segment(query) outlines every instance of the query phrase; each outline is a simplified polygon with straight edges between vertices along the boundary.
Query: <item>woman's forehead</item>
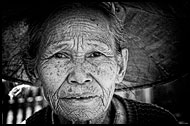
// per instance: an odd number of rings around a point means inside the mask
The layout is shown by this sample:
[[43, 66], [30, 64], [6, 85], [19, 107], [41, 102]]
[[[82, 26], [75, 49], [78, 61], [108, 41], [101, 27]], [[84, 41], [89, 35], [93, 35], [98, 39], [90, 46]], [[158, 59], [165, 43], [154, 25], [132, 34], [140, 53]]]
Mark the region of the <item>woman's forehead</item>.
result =
[[[67, 31], [59, 32], [62, 30], [58, 31], [55, 31], [58, 33], [52, 33], [54, 34], [50, 35], [47, 43], [48, 45], [46, 46], [51, 47], [53, 47], [57, 45], [64, 44], [73, 45], [80, 45], [85, 47], [92, 46], [105, 48], [104, 47], [108, 48], [104, 50], [107, 50], [112, 49], [114, 41], [107, 33], [100, 30], [101, 29], [96, 29], [96, 30], [92, 28], [91, 29], [87, 28], [85, 28], [85, 26], [80, 26], [76, 27], [70, 27]], [[77, 43], [79, 44], [76, 44]]]
[[[44, 32], [46, 37], [45, 37], [49, 44], [53, 42], [53, 43], [57, 41], [63, 41], [64, 39], [68, 39], [81, 36], [89, 38], [93, 38], [101, 40], [108, 40], [108, 42], [105, 41], [108, 45], [113, 44], [113, 38], [110, 31], [109, 30], [109, 25], [107, 19], [100, 14], [100, 13], [91, 12], [85, 13], [83, 10], [82, 12], [78, 11], [70, 14], [60, 13], [50, 20]], [[98, 15], [100, 16], [95, 16]]]
[[99, 11], [100, 10], [84, 9], [77, 9], [79, 10], [74, 9], [72, 10], [68, 10], [62, 11], [64, 10], [57, 11], [57, 13], [52, 14], [47, 20], [48, 24], [46, 28], [48, 29], [49, 27], [57, 25], [57, 24], [62, 23], [62, 25], [69, 23], [76, 22], [76, 20], [79, 21], [84, 21], [98, 25], [100, 26], [98, 27], [106, 27], [107, 24], [108, 26], [108, 20], [107, 16], [104, 15], [103, 12]]

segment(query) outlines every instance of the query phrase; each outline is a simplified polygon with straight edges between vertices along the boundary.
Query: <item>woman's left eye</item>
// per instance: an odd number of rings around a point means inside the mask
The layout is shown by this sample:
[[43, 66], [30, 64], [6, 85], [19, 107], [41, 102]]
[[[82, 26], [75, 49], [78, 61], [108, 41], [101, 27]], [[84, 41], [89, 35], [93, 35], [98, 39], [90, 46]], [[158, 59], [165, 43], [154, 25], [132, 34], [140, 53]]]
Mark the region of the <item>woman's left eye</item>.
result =
[[94, 58], [99, 57], [103, 55], [105, 55], [100, 52], [93, 52], [91, 53], [86, 57], [90, 58]]

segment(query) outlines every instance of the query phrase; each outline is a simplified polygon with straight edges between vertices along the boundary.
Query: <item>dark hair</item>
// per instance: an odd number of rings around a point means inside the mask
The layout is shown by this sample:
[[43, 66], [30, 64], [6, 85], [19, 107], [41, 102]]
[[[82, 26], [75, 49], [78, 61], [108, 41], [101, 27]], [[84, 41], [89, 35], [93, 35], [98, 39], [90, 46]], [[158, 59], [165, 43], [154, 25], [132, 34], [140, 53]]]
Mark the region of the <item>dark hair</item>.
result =
[[35, 70], [37, 66], [37, 64], [42, 46], [42, 40], [44, 36], [44, 24], [58, 12], [61, 10], [64, 11], [70, 11], [75, 10], [78, 8], [92, 9], [98, 11], [100, 11], [108, 20], [110, 24], [109, 23], [110, 32], [111, 30], [113, 37], [114, 35], [115, 43], [115, 48], [116, 54], [120, 54], [121, 52], [121, 43], [123, 43], [125, 41], [124, 36], [123, 26], [122, 22], [118, 19], [116, 15], [113, 13], [111, 4], [106, 3], [102, 2], [103, 3], [95, 2], [86, 3], [84, 2], [80, 2], [75, 3], [65, 3], [61, 5], [59, 5], [55, 4], [54, 6], [52, 5], [50, 9], [48, 6], [47, 11], [43, 7], [43, 11], [36, 16], [32, 18], [29, 21], [29, 25], [30, 23], [28, 34], [30, 37], [30, 39], [28, 45], [25, 49], [25, 52], [23, 56], [23, 60], [25, 67], [26, 72], [29, 78], [32, 82], [34, 82], [36, 78], [35, 74]]

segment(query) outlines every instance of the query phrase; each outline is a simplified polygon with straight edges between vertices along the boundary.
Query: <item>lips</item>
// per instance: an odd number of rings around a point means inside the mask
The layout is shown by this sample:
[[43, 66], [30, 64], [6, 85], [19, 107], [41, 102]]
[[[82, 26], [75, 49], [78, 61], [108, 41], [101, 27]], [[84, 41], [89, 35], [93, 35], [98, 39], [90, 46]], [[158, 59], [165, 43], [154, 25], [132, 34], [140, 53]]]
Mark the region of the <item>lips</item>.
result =
[[68, 96], [60, 99], [70, 104], [79, 104], [77, 105], [81, 104], [85, 104], [90, 103], [96, 99], [97, 98], [99, 97], [97, 96]]
[[89, 99], [97, 97], [98, 96], [76, 96], [72, 97], [74, 96], [68, 96], [70, 97], [66, 97], [62, 99], [69, 99], [67, 100], [71, 99], [75, 99], [80, 100]]

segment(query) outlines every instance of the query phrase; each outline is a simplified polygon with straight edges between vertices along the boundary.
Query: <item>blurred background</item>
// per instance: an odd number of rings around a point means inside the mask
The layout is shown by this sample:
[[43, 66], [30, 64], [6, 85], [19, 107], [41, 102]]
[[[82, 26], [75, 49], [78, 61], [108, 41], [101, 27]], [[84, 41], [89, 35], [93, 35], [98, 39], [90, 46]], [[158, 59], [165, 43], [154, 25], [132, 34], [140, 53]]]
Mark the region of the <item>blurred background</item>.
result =
[[[148, 10], [156, 10], [158, 13], [171, 15], [172, 14], [178, 17], [178, 25], [180, 28], [178, 29], [176, 34], [180, 34], [179, 40], [173, 39], [175, 38], [174, 34], [170, 34], [166, 30], [168, 25], [170, 31], [169, 24], [165, 23], [164, 20], [160, 22], [163, 23], [163, 30], [159, 30], [159, 17], [153, 18], [144, 14], [136, 14], [136, 10], [129, 15], [129, 21], [131, 17], [132, 26], [131, 29], [134, 29], [134, 33], [144, 36], [143, 30], [141, 30], [141, 26], [143, 26], [141, 21], [143, 20], [145, 25], [150, 26], [147, 30], [147, 34], [153, 36], [150, 41], [145, 37], [144, 41], [145, 41], [140, 47], [148, 43], [144, 43], [148, 40], [150, 42], [147, 49], [149, 52], [152, 49], [156, 50], [160, 54], [166, 54], [164, 55], [159, 55], [155, 58], [162, 59], [163, 62], [158, 62], [158, 65], [166, 64], [168, 66], [173, 66], [169, 68], [173, 76], [177, 70], [184, 70], [187, 74], [178, 77], [172, 81], [166, 81], [161, 84], [155, 84], [155, 85], [151, 83], [147, 86], [140, 85], [140, 84], [133, 88], [131, 87], [127, 91], [117, 90], [115, 93], [123, 97], [135, 100], [158, 105], [167, 109], [174, 115], [180, 124], [189, 124], [189, 118], [188, 114], [189, 110], [188, 93], [190, 81], [189, 69], [189, 65], [188, 48], [190, 47], [185, 45], [188, 43], [189, 31], [188, 27], [189, 25], [189, 18], [187, 10], [189, 2], [185, 1], [181, 1], [180, 3], [173, 3], [175, 2], [169, 4], [163, 3], [162, 4], [158, 3], [162, 9], [161, 11], [157, 11], [157, 9], [149, 5], [153, 3], [143, 4], [141, 3], [133, 4], [133, 2], [127, 3], [129, 5], [133, 7], [138, 5], [138, 9], [144, 7]], [[13, 58], [9, 58], [15, 55], [13, 52], [18, 53], [14, 46], [13, 40], [16, 43], [23, 41], [27, 41], [28, 38], [21, 39], [19, 36], [24, 36], [24, 35], [28, 28], [28, 26], [24, 21], [23, 17], [27, 18], [35, 9], [34, 9], [33, 5], [36, 5], [36, 3], [22, 3], [16, 2], [11, 4], [7, 3], [1, 4], [3, 12], [1, 20], [3, 25], [2, 29], [3, 33], [2, 32], [3, 40], [4, 44], [2, 50], [2, 58], [3, 74], [10, 74], [14, 75], [14, 72], [9, 70], [13, 69], [6, 68], [7, 62]], [[26, 84], [23, 82], [19, 81], [19, 83], [9, 78], [2, 76], [2, 86], [1, 90], [2, 102], [2, 124], [17, 124], [21, 122], [30, 116], [34, 113], [47, 106], [46, 102], [43, 98], [41, 91], [38, 87], [32, 87], [21, 96], [17, 98], [15, 96], [12, 100], [8, 95], [9, 91], [14, 87], [21, 84]], [[146, 75], [151, 75], [155, 73], [161, 76], [159, 72], [145, 71], [145, 74], [141, 71], [139, 72], [138, 64], [134, 64], [131, 62], [128, 73], [136, 72], [133, 77], [137, 78], [131, 78], [128, 76], [131, 80], [138, 78], [137, 76], [141, 74]], [[172, 45], [171, 42], [173, 42], [176, 48], [180, 48], [181, 54], [183, 55], [178, 55], [178, 51], [174, 50], [169, 56], [168, 50], [172, 49], [174, 48], [168, 48]], [[16, 62], [14, 63], [21, 69], [15, 77], [15, 78], [23, 80], [28, 78], [22, 78], [18, 75], [23, 73], [23, 67]], [[147, 65], [148, 67], [143, 67], [149, 69], [148, 63], [142, 56], [140, 50], [139, 53], [134, 53], [134, 55], [139, 56], [141, 60], [145, 60], [144, 65]], [[163, 46], [164, 47], [158, 45], [162, 42], [170, 43]], [[167, 40], [165, 34], [169, 34], [171, 38]], [[145, 20], [145, 16], [149, 17], [150, 20]], [[154, 35], [152, 35], [153, 30], [156, 29]], [[168, 17], [168, 21], [174, 18]], [[130, 26], [128, 21], [126, 28]], [[139, 62], [139, 67], [142, 63], [144, 62]], [[136, 58], [131, 60], [133, 60], [137, 62]], [[177, 64], [177, 68], [175, 68], [175, 64]], [[171, 26], [173, 27], [175, 33], [175, 27]], [[38, 6], [42, 5], [38, 3]], [[157, 56], [157, 55], [150, 55], [153, 56]], [[151, 23], [146, 23], [149, 21]], [[156, 43], [154, 46], [154, 41]], [[178, 56], [180, 58], [175, 58]], [[8, 64], [9, 66], [12, 64]], [[166, 33], [162, 32], [165, 31]]]

